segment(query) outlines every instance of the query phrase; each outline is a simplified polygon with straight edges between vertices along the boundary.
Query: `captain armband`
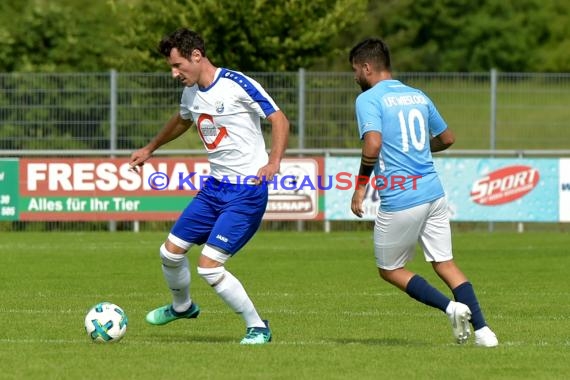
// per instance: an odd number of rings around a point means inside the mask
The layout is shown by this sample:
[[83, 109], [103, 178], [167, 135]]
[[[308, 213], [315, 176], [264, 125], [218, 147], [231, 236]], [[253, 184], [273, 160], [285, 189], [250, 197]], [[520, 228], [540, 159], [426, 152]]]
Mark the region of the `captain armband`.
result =
[[357, 185], [365, 185], [368, 181], [373, 172], [377, 159], [377, 157], [362, 156], [361, 161], [359, 172], [357, 179]]

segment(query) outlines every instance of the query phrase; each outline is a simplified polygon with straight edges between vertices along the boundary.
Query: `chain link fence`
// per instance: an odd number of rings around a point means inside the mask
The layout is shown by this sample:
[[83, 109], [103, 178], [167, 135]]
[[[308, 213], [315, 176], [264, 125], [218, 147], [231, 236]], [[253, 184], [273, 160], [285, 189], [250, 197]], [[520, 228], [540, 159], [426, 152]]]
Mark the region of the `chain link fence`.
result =
[[[112, 71], [106, 73], [39, 74], [22, 73], [0, 74], [0, 157], [20, 157], [48, 155], [52, 157], [89, 154], [107, 156], [116, 152], [129, 152], [146, 144], [178, 108], [182, 86], [167, 73], [120, 73]], [[570, 148], [570, 106], [570, 74], [516, 73], [499, 73], [492, 71], [486, 73], [395, 73], [394, 77], [412, 86], [420, 88], [430, 96], [456, 135], [458, 140], [449, 154], [468, 154], [483, 151], [513, 150], [522, 153], [534, 150], [546, 154], [559, 151], [567, 155]], [[288, 116], [291, 123], [290, 147], [295, 155], [316, 150], [354, 153], [360, 146], [354, 114], [354, 100], [360, 91], [351, 73], [307, 72], [302, 69], [297, 72], [273, 73], [246, 73], [262, 84]], [[1, 222], [0, 229], [54, 228], [105, 229], [109, 226], [103, 222], [66, 223], [62, 222]], [[165, 152], [183, 150], [189, 154], [202, 153], [202, 144], [194, 129], [163, 148]], [[332, 228], [344, 229], [368, 228], [368, 223], [338, 222]], [[265, 228], [300, 228], [300, 224], [292, 222], [266, 222]], [[167, 230], [170, 224], [159, 222], [146, 222], [142, 228]], [[321, 222], [303, 222], [303, 229], [321, 229]], [[264, 128], [265, 139], [270, 142], [270, 128]], [[117, 226], [127, 229], [132, 228], [132, 221]]]

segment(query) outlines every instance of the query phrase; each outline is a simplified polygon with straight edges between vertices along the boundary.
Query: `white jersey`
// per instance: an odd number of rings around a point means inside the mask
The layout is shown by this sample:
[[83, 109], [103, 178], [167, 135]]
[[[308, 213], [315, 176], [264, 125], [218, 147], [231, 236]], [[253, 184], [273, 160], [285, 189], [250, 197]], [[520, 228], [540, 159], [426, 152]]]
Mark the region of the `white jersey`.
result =
[[192, 119], [196, 125], [198, 133], [208, 153], [208, 159], [210, 163], [210, 175], [220, 181], [232, 183], [243, 183], [246, 176], [255, 176], [260, 168], [268, 163], [268, 158], [262, 133], [260, 118], [265, 118], [280, 109], [259, 83], [242, 73], [228, 70], [223, 68], [217, 68], [214, 81], [209, 87], [202, 89], [195, 85], [184, 89], [181, 100], [180, 114], [183, 119]]

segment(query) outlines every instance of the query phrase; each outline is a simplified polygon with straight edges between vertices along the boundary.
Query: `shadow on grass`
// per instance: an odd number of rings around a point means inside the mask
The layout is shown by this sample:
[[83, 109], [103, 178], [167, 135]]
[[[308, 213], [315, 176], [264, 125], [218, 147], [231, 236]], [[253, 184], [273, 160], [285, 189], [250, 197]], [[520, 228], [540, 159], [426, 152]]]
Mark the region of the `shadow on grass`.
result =
[[423, 341], [412, 341], [404, 339], [388, 338], [381, 339], [379, 338], [365, 338], [361, 339], [347, 338], [338, 338], [330, 340], [338, 344], [347, 345], [359, 344], [363, 345], [384, 346], [427, 346], [428, 344]]
[[155, 341], [158, 343], [185, 343], [189, 344], [194, 343], [239, 343], [241, 336], [223, 336], [201, 335], [167, 335], [153, 334], [148, 336], [149, 340]]

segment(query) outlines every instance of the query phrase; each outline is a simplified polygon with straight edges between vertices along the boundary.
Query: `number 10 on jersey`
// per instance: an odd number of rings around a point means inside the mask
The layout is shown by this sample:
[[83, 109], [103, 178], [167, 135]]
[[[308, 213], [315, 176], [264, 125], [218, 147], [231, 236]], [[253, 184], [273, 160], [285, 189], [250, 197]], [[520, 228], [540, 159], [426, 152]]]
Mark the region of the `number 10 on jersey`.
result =
[[[416, 108], [411, 108], [406, 117], [403, 110], [398, 113], [402, 140], [402, 152], [408, 152], [410, 148], [410, 139], [411, 141], [412, 145], [416, 150], [420, 151], [424, 149], [426, 142], [426, 125], [422, 112]], [[419, 138], [417, 135], [416, 122], [419, 128]]]

